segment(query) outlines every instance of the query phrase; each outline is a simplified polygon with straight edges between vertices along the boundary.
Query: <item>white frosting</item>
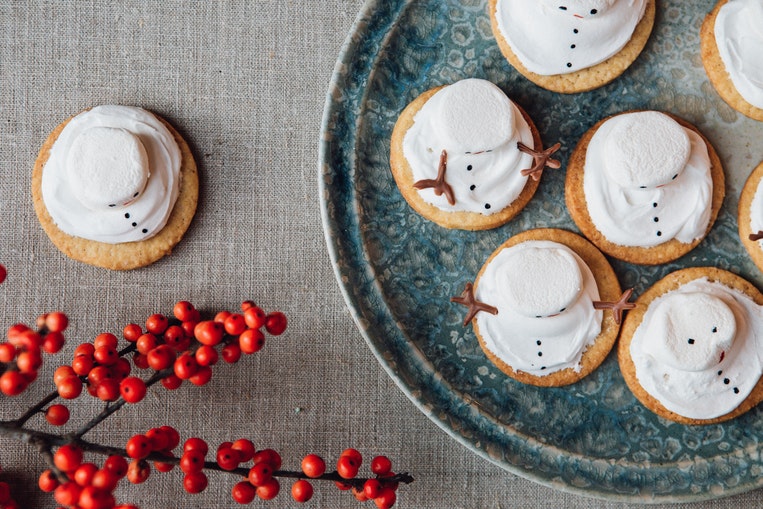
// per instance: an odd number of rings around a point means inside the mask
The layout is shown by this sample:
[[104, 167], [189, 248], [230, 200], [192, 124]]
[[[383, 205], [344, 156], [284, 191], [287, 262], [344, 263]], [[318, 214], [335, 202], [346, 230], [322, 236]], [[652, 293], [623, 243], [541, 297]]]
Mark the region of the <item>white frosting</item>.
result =
[[[589, 215], [596, 228], [611, 242], [625, 246], [653, 247], [673, 239], [689, 244], [704, 235], [710, 222], [713, 184], [710, 169], [711, 165], [707, 147], [703, 139], [691, 129], [684, 128], [665, 114], [647, 111], [618, 115], [604, 122], [593, 135], [587, 149], [583, 184]], [[639, 163], [623, 169], [620, 165], [625, 164], [629, 156]], [[687, 139], [690, 145], [688, 158], [685, 149]], [[643, 168], [643, 181], [638, 175]], [[643, 120], [644, 126], [637, 126]]]
[[42, 196], [46, 207], [56, 225], [67, 234], [90, 240], [108, 243], [117, 243], [144, 240], [158, 233], [166, 224], [179, 193], [181, 154], [172, 134], [160, 120], [148, 111], [133, 107], [108, 105], [97, 107], [76, 116], [68, 122], [53, 145], [42, 175]]
[[489, 262], [480, 276], [475, 289], [475, 299], [498, 308], [496, 316], [482, 311], [476, 315], [477, 324], [486, 348], [515, 370], [538, 376], [543, 376], [568, 368], [581, 370], [580, 361], [586, 348], [594, 342], [601, 332], [602, 312], [594, 309], [593, 302], [599, 299], [599, 292], [593, 274], [583, 260], [566, 246], [552, 241], [528, 241], [503, 249]]
[[720, 56], [735, 88], [746, 101], [756, 107], [763, 108], [763, 3], [759, 0], [731, 0], [719, 9], [715, 24], [715, 37]]
[[498, 0], [496, 11], [498, 29], [518, 58], [529, 71], [542, 75], [553, 75], [573, 72], [593, 66], [618, 53], [629, 41], [635, 28], [643, 16], [648, 0]]
[[763, 330], [763, 309], [745, 294], [720, 283], [701, 278], [690, 282], [657, 298], [650, 304], [633, 336], [630, 349], [639, 384], [667, 409], [685, 417], [695, 419], [710, 419], [724, 415], [735, 409], [751, 392], [763, 372], [762, 345], [759, 331]]
[[441, 152], [445, 150], [447, 154], [447, 168], [445, 180], [453, 190], [455, 202], [452, 206], [445, 195], [437, 196], [432, 188], [416, 190], [425, 201], [445, 211], [466, 211], [490, 215], [500, 211], [512, 203], [522, 192], [528, 177], [521, 175], [521, 171], [532, 166], [533, 160], [530, 155], [520, 152], [516, 146], [519, 141], [534, 149], [532, 131], [515, 104], [495, 85], [488, 81], [479, 79], [465, 79], [439, 90], [426, 102], [415, 116], [413, 124], [403, 138], [403, 154], [412, 169], [414, 181], [437, 178]]

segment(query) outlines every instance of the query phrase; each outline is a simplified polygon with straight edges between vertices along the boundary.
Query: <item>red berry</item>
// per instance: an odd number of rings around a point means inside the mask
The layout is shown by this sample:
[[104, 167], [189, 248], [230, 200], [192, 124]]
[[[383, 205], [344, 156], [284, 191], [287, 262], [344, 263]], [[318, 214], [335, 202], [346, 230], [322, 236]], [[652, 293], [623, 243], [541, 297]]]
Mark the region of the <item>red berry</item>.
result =
[[357, 463], [359, 467], [362, 463], [362, 454], [357, 450], [353, 448], [347, 448], [340, 454], [340, 458], [342, 456], [349, 456], [353, 458]]
[[61, 426], [67, 423], [70, 417], [70, 413], [68, 409], [65, 405], [59, 404], [54, 404], [49, 407], [45, 412], [45, 417], [47, 421], [51, 424], [55, 426]]
[[126, 378], [130, 374], [132, 369], [129, 361], [125, 357], [120, 357], [116, 362], [111, 368], [115, 378], [120, 381]]
[[98, 348], [94, 351], [93, 357], [95, 361], [101, 365], [106, 366], [110, 366], [114, 364], [119, 357], [117, 352], [115, 348], [106, 345]]
[[[48, 470], [43, 471], [38, 480], [38, 485], [41, 491], [48, 493], [54, 491], [60, 484], [54, 473], [50, 469], [46, 469]], [[0, 498], [0, 503], [4, 502]]]
[[123, 336], [127, 341], [131, 342], [135, 342], [143, 333], [142, 328], [136, 324], [132, 323], [125, 326], [123, 330]]
[[167, 317], [162, 314], [157, 313], [157, 314], [150, 315], [146, 321], [146, 330], [151, 333], [158, 335], [162, 334], [167, 328], [169, 324]]
[[188, 353], [184, 353], [175, 360], [174, 367], [174, 372], [177, 377], [185, 381], [198, 372], [199, 366], [194, 356]]
[[264, 462], [270, 465], [273, 470], [278, 470], [281, 468], [282, 460], [280, 454], [276, 451], [272, 449], [264, 449], [256, 452], [253, 458], [253, 462], [256, 464]]
[[395, 504], [396, 500], [396, 491], [388, 487], [383, 487], [379, 495], [373, 500], [378, 509], [389, 509]]
[[325, 461], [319, 456], [315, 454], [309, 454], [302, 459], [301, 466], [302, 470], [307, 477], [314, 478], [319, 477], [325, 473], [326, 467]]
[[90, 485], [93, 477], [98, 468], [93, 462], [82, 463], [79, 467], [78, 466], [71, 477], [71, 481], [72, 480], [82, 487]]
[[237, 342], [227, 344], [221, 349], [221, 353], [223, 360], [227, 363], [233, 363], [237, 362], [240, 358], [242, 353], [241, 348]]
[[376, 479], [369, 479], [364, 483], [363, 490], [366, 496], [370, 499], [374, 499], [378, 497], [381, 492], [382, 486], [380, 482]]
[[268, 482], [256, 488], [256, 492], [257, 496], [263, 500], [271, 500], [277, 496], [280, 490], [280, 484], [276, 478], [271, 478]]
[[75, 505], [78, 503], [80, 494], [83, 488], [72, 481], [70, 481], [58, 486], [54, 491], [54, 498], [57, 503], [63, 506], [70, 507]]
[[256, 464], [249, 470], [248, 477], [249, 482], [253, 485], [259, 487], [264, 485], [271, 480], [274, 469], [268, 462], [261, 462]]
[[203, 345], [197, 349], [195, 353], [195, 358], [197, 363], [202, 366], [209, 366], [214, 365], [217, 363], [219, 356], [217, 352], [213, 347], [207, 345]]
[[126, 444], [126, 452], [129, 457], [135, 459], [141, 459], [147, 457], [152, 452], [151, 439], [144, 435], [135, 435], [129, 439]]
[[238, 439], [232, 443], [231, 448], [239, 452], [240, 462], [247, 462], [251, 460], [256, 452], [255, 447], [251, 440], [245, 439]]
[[335, 484], [338, 489], [342, 491], [346, 491], [352, 489], [352, 485], [347, 484], [337, 481], [335, 481]]
[[276, 336], [282, 334], [286, 330], [287, 326], [287, 319], [285, 314], [279, 311], [270, 313], [266, 316], [265, 327], [268, 332], [272, 335]]
[[146, 481], [150, 474], [150, 465], [144, 460], [135, 459], [129, 463], [127, 474], [127, 479], [134, 484], [139, 484]]
[[209, 382], [212, 376], [212, 369], [208, 366], [199, 366], [195, 374], [190, 377], [189, 380], [191, 383], [197, 386], [202, 386]]
[[16, 359], [16, 363], [18, 370], [22, 373], [36, 373], [42, 364], [42, 358], [38, 349], [33, 351], [23, 351], [19, 352]]
[[120, 396], [120, 384], [115, 378], [109, 378], [101, 381], [96, 387], [96, 396], [103, 401], [116, 401]]
[[169, 390], [174, 390], [178, 388], [182, 385], [183, 380], [179, 378], [174, 374], [170, 374], [161, 380], [162, 385]]
[[219, 312], [214, 316], [213, 321], [223, 323], [231, 314], [232, 313], [226, 310], [224, 310]]
[[89, 384], [96, 386], [105, 380], [114, 378], [112, 371], [108, 367], [104, 366], [96, 366], [90, 370], [87, 375], [87, 380]]
[[43, 350], [47, 353], [51, 354], [59, 352], [65, 344], [65, 340], [64, 335], [60, 332], [53, 332], [51, 331], [46, 334], [41, 345]]
[[118, 339], [115, 335], [111, 333], [105, 332], [97, 335], [93, 342], [94, 349], [104, 346], [108, 346], [112, 348], [117, 349], [118, 345]]
[[45, 320], [45, 326], [49, 331], [54, 332], [62, 332], [67, 328], [68, 324], [68, 319], [67, 315], [61, 312], [51, 312], [46, 315]]
[[13, 361], [16, 355], [16, 347], [9, 343], [5, 342], [0, 344], [0, 362], [9, 363]]
[[228, 316], [223, 322], [224, 328], [227, 333], [231, 335], [239, 335], [246, 330], [247, 326], [243, 315], [237, 313], [233, 313]]
[[104, 463], [103, 468], [111, 472], [119, 479], [123, 478], [126, 475], [128, 467], [128, 462], [124, 457], [117, 455], [111, 455], [106, 459]]
[[147, 361], [147, 355], [137, 352], [133, 353], [133, 363], [137, 369], [149, 369], [148, 359]]
[[87, 486], [82, 489], [78, 501], [78, 507], [82, 509], [110, 509], [114, 507], [115, 503], [114, 497], [109, 491], [92, 486]]
[[[90, 484], [95, 487], [106, 490], [110, 492], [115, 489], [120, 478], [112, 472], [104, 468], [96, 471], [93, 475]], [[125, 475], [126, 473], [126, 466], [125, 468]]]
[[168, 442], [166, 448], [168, 450], [173, 450], [179, 445], [180, 441], [180, 434], [173, 426], [164, 425], [159, 428], [166, 434]]
[[250, 354], [258, 352], [264, 346], [265, 338], [264, 334], [258, 329], [247, 329], [239, 336], [238, 341], [239, 346], [242, 352], [246, 354]]
[[0, 265], [0, 284], [4, 282], [7, 276], [7, 270], [5, 266], [1, 264]]
[[235, 501], [240, 504], [247, 504], [251, 503], [254, 499], [256, 495], [257, 488], [256, 488], [246, 481], [242, 481], [235, 484], [232, 490], [232, 496]]
[[75, 356], [72, 362], [71, 366], [74, 372], [78, 375], [82, 376], [86, 376], [94, 366], [95, 362], [92, 355], [79, 354]]
[[222, 323], [209, 320], [198, 323], [194, 328], [194, 337], [201, 343], [206, 345], [213, 346], [220, 343], [224, 335], [224, 327]]
[[56, 451], [53, 456], [54, 463], [57, 468], [64, 472], [68, 472], [73, 471], [81, 465], [83, 457], [83, 452], [79, 447], [73, 444], [65, 444]]
[[292, 486], [291, 492], [294, 500], [300, 503], [303, 503], [308, 501], [312, 498], [313, 494], [313, 488], [311, 484], [307, 480], [301, 479], [295, 482]]
[[360, 465], [353, 456], [345, 455], [346, 456], [341, 456], [337, 462], [336, 469], [338, 474], [343, 478], [347, 479], [351, 479], [355, 477], [358, 473]]
[[145, 435], [151, 441], [151, 449], [154, 451], [165, 451], [169, 450], [173, 439], [168, 431], [161, 427], [156, 427], [148, 430]]
[[94, 344], [90, 343], [80, 343], [75, 349], [73, 354], [75, 358], [80, 355], [84, 355], [87, 356], [92, 357], [95, 350]]
[[168, 368], [174, 363], [176, 356], [175, 351], [167, 345], [160, 345], [148, 352], [147, 357], [148, 363], [151, 368], [158, 371]]
[[120, 393], [123, 399], [128, 403], [132, 404], [140, 402], [145, 397], [147, 390], [145, 382], [141, 379], [137, 377], [132, 376], [126, 378], [120, 382], [119, 387]]
[[264, 311], [260, 308], [256, 306], [252, 306], [244, 310], [244, 317], [246, 325], [250, 328], [254, 329], [258, 329], [265, 325], [266, 315]]
[[179, 464], [180, 469], [187, 474], [200, 471], [204, 468], [205, 458], [205, 453], [201, 450], [192, 450], [183, 451]]
[[233, 470], [238, 467], [240, 460], [239, 452], [232, 448], [231, 446], [221, 448], [217, 451], [216, 460], [218, 465], [224, 470]]
[[[155, 461], [154, 466], [157, 470], [164, 473], [172, 471], [174, 468], [174, 463], [167, 462]], [[163, 455], [170, 458], [174, 458], [174, 455], [168, 452], [162, 452]]]
[[164, 342], [177, 351], [182, 351], [186, 349], [190, 346], [190, 340], [183, 328], [177, 325], [172, 325], [165, 330], [162, 336]]
[[53, 377], [53, 381], [56, 386], [58, 386], [62, 380], [70, 376], [76, 376], [76, 374], [71, 366], [64, 365], [58, 367], [55, 371]]
[[150, 351], [157, 347], [158, 343], [159, 345], [158, 340], [156, 336], [150, 333], [141, 334], [135, 341], [136, 343], [136, 348], [139, 353], [147, 355]]
[[202, 492], [208, 485], [208, 480], [206, 475], [202, 472], [195, 472], [190, 474], [186, 474], [183, 480], [183, 485], [185, 490], [190, 493], [194, 494]]
[[173, 309], [173, 313], [176, 318], [181, 321], [185, 321], [192, 320], [195, 314], [194, 312], [195, 310], [194, 306], [188, 301], [180, 301], [175, 304]]
[[392, 466], [391, 461], [388, 457], [384, 456], [377, 456], [372, 459], [370, 466], [372, 472], [377, 475], [382, 475], [386, 474], [390, 472]]
[[363, 489], [360, 489], [356, 487], [352, 487], [351, 491], [354, 497], [359, 501], [364, 502], [368, 500], [368, 498], [365, 493]]
[[204, 457], [208, 452], [208, 444], [203, 439], [196, 437], [191, 437], [186, 440], [183, 445], [183, 450], [186, 451], [196, 450], [201, 452]]
[[27, 388], [28, 384], [27, 380], [20, 372], [13, 370], [9, 371], [5, 371], [0, 377], [0, 392], [8, 396], [15, 396], [20, 394]]

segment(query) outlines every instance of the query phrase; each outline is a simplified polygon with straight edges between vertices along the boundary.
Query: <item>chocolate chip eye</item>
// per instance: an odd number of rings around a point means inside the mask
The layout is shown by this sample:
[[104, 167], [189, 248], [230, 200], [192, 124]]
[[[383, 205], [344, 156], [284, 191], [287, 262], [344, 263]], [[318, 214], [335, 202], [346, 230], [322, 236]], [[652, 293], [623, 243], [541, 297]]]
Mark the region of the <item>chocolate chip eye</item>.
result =
[[712, 329], [712, 333], [717, 333], [718, 330], [717, 327], [713, 327]]
[[592, 9], [590, 12], [591, 15], [593, 15], [597, 14], [598, 10], [597, 12], [597, 9]]
[[689, 338], [688, 340], [688, 344], [693, 345], [695, 342], [696, 341], [692, 338]]
[[561, 313], [565, 311], [566, 310], [566, 306], [565, 308], [562, 308], [559, 312]]
[[562, 5], [563, 6], [559, 6], [559, 9], [562, 10], [567, 10], [567, 7]]
[[675, 180], [677, 178], [678, 174], [677, 174], [673, 176], [672, 179], [673, 180]]

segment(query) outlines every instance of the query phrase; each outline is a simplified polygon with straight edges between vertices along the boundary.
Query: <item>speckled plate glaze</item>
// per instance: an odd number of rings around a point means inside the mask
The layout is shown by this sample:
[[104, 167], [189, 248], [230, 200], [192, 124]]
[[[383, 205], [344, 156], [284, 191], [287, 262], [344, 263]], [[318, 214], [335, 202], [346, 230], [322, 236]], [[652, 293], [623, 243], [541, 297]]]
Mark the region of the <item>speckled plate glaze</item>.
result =
[[752, 264], [738, 240], [736, 220], [737, 197], [748, 174], [763, 158], [763, 125], [737, 114], [721, 101], [706, 78], [699, 56], [699, 26], [714, 1], [658, 0], [658, 14], [652, 36], [640, 58], [617, 81], [592, 92], [568, 96], [542, 90], [521, 77], [502, 57], [491, 32], [485, 0], [368, 0], [342, 50], [328, 93], [320, 143], [320, 196], [327, 243], [337, 277], [350, 310], [368, 344], [393, 379], [423, 412], [464, 445], [512, 472], [551, 487], [600, 498], [640, 502], [671, 502], [713, 499], [763, 486], [763, 407], [722, 425], [696, 427], [679, 425], [656, 417], [637, 402], [625, 385], [613, 353], [597, 371], [576, 385], [554, 389], [525, 386], [503, 375], [485, 358], [470, 327], [462, 327], [464, 308], [448, 301], [473, 279], [489, 254], [513, 233], [536, 227], [557, 227], [577, 231], [564, 206], [564, 170], [547, 170], [531, 204], [509, 224], [487, 232], [448, 231], [418, 216], [401, 198], [389, 170], [389, 139], [395, 121], [405, 105], [426, 89], [472, 76], [492, 80], [533, 117], [547, 146], [561, 140], [563, 165], [580, 136], [602, 117], [631, 109], [656, 109], [674, 113], [695, 124], [715, 145], [727, 170], [727, 198], [712, 232], [698, 248], [679, 260], [665, 266], [643, 267], [612, 261], [623, 287], [634, 287], [637, 295], [667, 273], [684, 266], [713, 265], [740, 274], [761, 287], [763, 276]]

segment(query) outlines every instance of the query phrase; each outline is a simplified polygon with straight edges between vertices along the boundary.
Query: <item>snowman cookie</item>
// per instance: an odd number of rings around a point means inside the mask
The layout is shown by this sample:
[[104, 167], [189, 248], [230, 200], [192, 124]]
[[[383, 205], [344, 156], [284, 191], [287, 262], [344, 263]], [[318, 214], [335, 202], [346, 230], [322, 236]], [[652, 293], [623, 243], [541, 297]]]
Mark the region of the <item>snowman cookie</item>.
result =
[[481, 79], [465, 79], [450, 85], [432, 89], [420, 95], [403, 110], [394, 127], [391, 139], [390, 168], [401, 194], [415, 211], [443, 227], [470, 230], [482, 230], [497, 227], [509, 221], [527, 204], [537, 189], [541, 172], [546, 166], [558, 168], [561, 164], [550, 156], [560, 145], [542, 151], [540, 136], [529, 116], [492, 83]]
[[168, 254], [181, 238], [189, 226], [195, 212], [198, 196], [198, 177], [195, 162], [187, 144], [172, 126], [152, 113], [136, 107], [107, 105], [93, 108], [67, 119], [53, 131], [41, 148], [32, 174], [32, 190], [35, 210], [43, 228], [53, 243], [70, 258], [97, 266], [117, 270], [125, 270], [145, 266]]
[[758, 0], [720, 0], [704, 20], [700, 31], [701, 53], [703, 63], [709, 79], [722, 99], [734, 109], [755, 120], [763, 121], [763, 42], [763, 4]]
[[536, 229], [523, 232], [510, 238], [491, 255], [482, 268], [473, 284], [467, 283], [464, 293], [450, 300], [467, 307], [464, 325], [471, 322], [480, 345], [488, 358], [503, 372], [521, 382], [539, 386], [559, 386], [571, 384], [588, 375], [602, 363], [614, 345], [619, 329], [623, 310], [633, 306], [627, 302], [630, 292], [621, 293], [617, 278], [604, 256], [590, 243], [576, 234], [559, 229]]
[[504, 56], [524, 76], [539, 86], [555, 92], [572, 93], [587, 91], [607, 84], [623, 73], [641, 53], [652, 30], [655, 14], [655, 0], [489, 0], [489, 11], [493, 33]]
[[763, 354], [763, 295], [752, 284], [730, 272], [710, 267], [696, 267], [673, 272], [658, 282], [637, 299], [635, 308], [629, 312], [624, 322], [618, 347], [618, 359], [625, 381], [636, 397], [650, 410], [665, 418], [685, 424], [705, 424], [721, 422], [743, 414], [763, 400]]
[[738, 226], [740, 239], [758, 269], [763, 272], [763, 163], [762, 161], [749, 175], [741, 191], [738, 208]]
[[620, 114], [602, 120], [584, 134], [571, 155], [566, 174], [565, 197], [569, 212], [582, 233], [605, 253], [622, 260], [639, 264], [662, 264], [678, 258], [693, 249], [708, 233], [719, 212], [725, 193], [725, 179], [721, 162], [712, 146], [698, 130], [683, 120], [655, 111], [638, 111]]

